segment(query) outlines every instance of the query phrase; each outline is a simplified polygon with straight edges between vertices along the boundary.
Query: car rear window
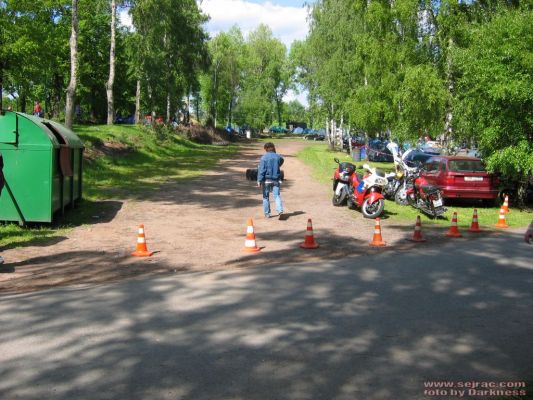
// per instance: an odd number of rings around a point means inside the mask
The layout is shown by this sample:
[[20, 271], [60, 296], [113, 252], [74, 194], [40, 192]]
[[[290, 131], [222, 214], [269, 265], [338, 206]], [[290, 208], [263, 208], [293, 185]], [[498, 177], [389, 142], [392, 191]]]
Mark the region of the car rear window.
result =
[[453, 172], [484, 172], [486, 171], [482, 161], [480, 160], [451, 160], [448, 162], [449, 170]]

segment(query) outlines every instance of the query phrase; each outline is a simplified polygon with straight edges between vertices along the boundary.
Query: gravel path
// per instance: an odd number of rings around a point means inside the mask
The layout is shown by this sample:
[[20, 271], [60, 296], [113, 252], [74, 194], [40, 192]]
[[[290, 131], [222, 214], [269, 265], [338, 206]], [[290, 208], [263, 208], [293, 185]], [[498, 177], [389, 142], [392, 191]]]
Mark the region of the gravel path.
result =
[[[6, 250], [2, 254], [7, 261], [0, 271], [0, 292], [26, 292], [62, 285], [101, 283], [151, 273], [167, 273], [229, 269], [259, 266], [266, 268], [289, 263], [339, 259], [351, 255], [364, 255], [389, 251], [408, 250], [414, 246], [432, 246], [448, 240], [443, 237], [442, 229], [424, 233], [430, 240], [423, 245], [412, 244], [404, 239], [412, 235], [412, 224], [398, 223], [391, 218], [382, 221], [383, 238], [390, 246], [384, 249], [375, 249], [367, 246], [373, 235], [374, 221], [364, 219], [360, 212], [331, 206], [331, 186], [317, 183], [311, 177], [310, 169], [294, 156], [308, 144], [302, 141], [289, 141], [277, 143], [277, 151], [285, 157], [284, 169], [286, 178], [282, 188], [286, 220], [263, 218], [260, 190], [253, 183], [245, 180], [245, 169], [256, 167], [259, 157], [263, 153], [262, 144], [247, 144], [231, 159], [221, 161], [216, 169], [197, 179], [166, 184], [158, 190], [147, 193], [144, 201], [125, 200], [104, 202], [102, 210], [95, 223], [76, 228], [67, 235], [38, 245]], [[153, 257], [140, 259], [129, 255], [135, 248], [137, 229], [140, 223], [144, 223], [149, 250], [156, 252]], [[258, 246], [262, 248], [261, 252], [251, 255], [242, 253], [246, 231], [247, 217], [253, 217]], [[308, 218], [312, 218], [315, 238], [321, 247], [315, 250], [301, 250], [298, 245], [303, 242]]]

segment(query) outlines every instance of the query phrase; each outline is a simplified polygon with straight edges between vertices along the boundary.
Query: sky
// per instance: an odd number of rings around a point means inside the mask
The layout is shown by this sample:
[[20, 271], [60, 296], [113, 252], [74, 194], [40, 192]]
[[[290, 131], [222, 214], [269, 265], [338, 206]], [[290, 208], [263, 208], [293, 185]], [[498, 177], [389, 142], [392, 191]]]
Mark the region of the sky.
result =
[[307, 9], [303, 6], [304, 0], [272, 0], [268, 1], [252, 0], [203, 0], [200, 5], [203, 11], [210, 16], [210, 20], [205, 27], [212, 36], [221, 31], [228, 31], [235, 23], [239, 26], [245, 36], [262, 22], [267, 25], [273, 30], [273, 35], [279, 39], [289, 48], [293, 40], [304, 40], [308, 32], [307, 15]]
[[[304, 0], [203, 0], [199, 2], [202, 11], [211, 17], [205, 28], [211, 37], [222, 31], [228, 31], [234, 24], [239, 26], [245, 37], [261, 23], [268, 25], [272, 31], [274, 36], [283, 42], [288, 50], [293, 40], [304, 40], [308, 31], [307, 10], [304, 6]], [[284, 100], [298, 99], [302, 104], [307, 105], [306, 95], [302, 94], [298, 95], [291, 92]], [[123, 25], [131, 26], [131, 18], [125, 10], [120, 13], [120, 20]]]

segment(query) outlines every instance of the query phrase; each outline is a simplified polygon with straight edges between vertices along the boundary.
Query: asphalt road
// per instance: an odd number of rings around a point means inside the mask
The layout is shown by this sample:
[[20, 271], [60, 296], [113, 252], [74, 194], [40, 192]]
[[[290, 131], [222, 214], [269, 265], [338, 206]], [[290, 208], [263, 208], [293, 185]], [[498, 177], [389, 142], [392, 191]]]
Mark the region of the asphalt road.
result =
[[274, 267], [264, 266], [232, 271], [181, 274], [156, 278], [143, 277], [125, 282], [89, 287], [71, 287], [21, 295], [3, 295], [0, 300], [0, 399], [188, 399], [192, 400], [215, 399], [424, 399], [437, 398], [424, 393], [424, 381], [533, 382], [533, 247], [524, 243], [520, 234], [508, 232], [474, 240], [443, 241], [441, 245], [350, 258], [339, 261]]

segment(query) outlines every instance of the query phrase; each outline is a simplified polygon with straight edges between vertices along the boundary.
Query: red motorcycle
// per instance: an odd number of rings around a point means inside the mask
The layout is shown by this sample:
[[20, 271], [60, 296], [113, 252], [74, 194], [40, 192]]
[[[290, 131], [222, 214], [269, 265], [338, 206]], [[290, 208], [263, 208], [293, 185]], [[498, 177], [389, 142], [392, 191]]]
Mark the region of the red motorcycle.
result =
[[444, 207], [442, 194], [441, 190], [436, 186], [429, 184], [425, 178], [420, 175], [420, 170], [408, 176], [405, 186], [405, 197], [409, 205], [420, 210], [431, 217], [435, 218], [444, 214], [448, 210]]
[[341, 163], [336, 157], [335, 162], [340, 166], [335, 169], [333, 180], [333, 195], [332, 202], [334, 206], [340, 206], [346, 203], [349, 208], [359, 207], [366, 218], [377, 218], [383, 213], [384, 207], [384, 198], [382, 191], [388, 182], [384, 173], [365, 164], [362, 168], [369, 172], [364, 175], [355, 172], [356, 168], [353, 164], [346, 162]]

